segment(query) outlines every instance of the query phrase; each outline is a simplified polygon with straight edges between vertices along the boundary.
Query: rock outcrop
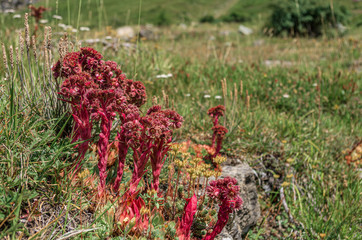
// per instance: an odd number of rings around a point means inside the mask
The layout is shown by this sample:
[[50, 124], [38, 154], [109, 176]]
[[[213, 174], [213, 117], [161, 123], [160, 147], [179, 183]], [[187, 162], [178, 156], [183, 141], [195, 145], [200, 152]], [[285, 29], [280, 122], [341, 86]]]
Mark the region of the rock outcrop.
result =
[[257, 222], [260, 216], [260, 206], [258, 202], [258, 197], [256, 185], [256, 179], [257, 177], [255, 172], [248, 164], [244, 163], [240, 163], [234, 166], [228, 165], [222, 167], [222, 178], [228, 176], [232, 177], [237, 179], [238, 183], [241, 188], [240, 194], [244, 202], [242, 208], [236, 212], [234, 216], [230, 216], [230, 220], [228, 224], [221, 234], [220, 233], [219, 239], [236, 239], [242, 239], [242, 236], [246, 234], [252, 226], [256, 225]]

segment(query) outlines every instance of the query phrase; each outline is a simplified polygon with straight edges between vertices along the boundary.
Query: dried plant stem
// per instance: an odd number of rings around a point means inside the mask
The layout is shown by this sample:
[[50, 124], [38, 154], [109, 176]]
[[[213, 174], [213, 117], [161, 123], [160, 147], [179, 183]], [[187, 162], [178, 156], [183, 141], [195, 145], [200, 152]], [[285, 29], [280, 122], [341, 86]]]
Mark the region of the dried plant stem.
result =
[[29, 73], [32, 90], [35, 89], [34, 82], [32, 74], [31, 62], [30, 51], [30, 39], [29, 30], [28, 17], [28, 13], [25, 13], [24, 19], [25, 35], [25, 42], [27, 53], [28, 66], [29, 68]]
[[162, 91], [163, 97], [163, 101], [165, 108], [168, 108], [169, 106], [169, 98], [165, 91], [163, 89]]
[[250, 95], [248, 94], [248, 90], [246, 90], [246, 105], [247, 111], [250, 107]]
[[9, 52], [10, 62], [11, 69], [13, 72], [14, 68], [14, 52], [12, 44], [9, 48]]
[[[222, 81], [221, 79], [222, 86], [222, 90], [223, 96], [225, 109], [227, 106], [227, 82], [225, 77]], [[226, 125], [226, 121], [227, 115], [226, 117], [226, 113], [225, 111], [224, 120], [224, 125]]]
[[20, 83], [22, 91], [26, 93], [28, 98], [30, 99], [30, 96], [28, 90], [25, 85], [25, 83], [23, 77], [24, 75], [22, 74], [21, 67], [22, 67], [21, 60], [21, 50], [17, 47], [15, 48], [16, 56], [16, 63], [19, 76], [20, 80]]
[[194, 193], [194, 189], [195, 185], [194, 187], [195, 181], [196, 180], [192, 178], [192, 180], [189, 185], [188, 194], [189, 199], [191, 196], [191, 190], [193, 194]]
[[198, 195], [199, 189], [200, 180], [200, 176], [198, 177], [196, 183], [197, 181], [196, 195]]
[[284, 208], [288, 215], [290, 221], [293, 222], [294, 222], [294, 220], [292, 214], [291, 214], [286, 201], [285, 199], [284, 190], [282, 186], [280, 189], [280, 197]]
[[4, 43], [2, 43], [3, 58], [3, 62], [4, 66], [7, 71], [8, 77], [10, 77], [10, 72], [7, 59], [6, 50]]
[[179, 181], [181, 172], [179, 169], [178, 171], [176, 183], [175, 189], [175, 193], [173, 197], [173, 210], [175, 216], [176, 213], [176, 208], [175, 210], [176, 204], [176, 198], [178, 189]]

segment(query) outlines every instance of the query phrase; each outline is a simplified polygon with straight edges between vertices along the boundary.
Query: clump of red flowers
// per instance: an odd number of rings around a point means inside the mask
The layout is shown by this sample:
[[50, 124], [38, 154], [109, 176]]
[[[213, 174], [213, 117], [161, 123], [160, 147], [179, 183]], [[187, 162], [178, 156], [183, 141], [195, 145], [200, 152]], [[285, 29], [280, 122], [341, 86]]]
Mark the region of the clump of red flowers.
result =
[[31, 17], [32, 15], [35, 19], [37, 24], [38, 22], [39, 24], [40, 19], [42, 19], [43, 15], [42, 17], [43, 11], [44, 13], [47, 9], [46, 8], [42, 6], [36, 7], [31, 5], [32, 6], [29, 6], [30, 11], [31, 9]]
[[[68, 53], [53, 66], [53, 77], [63, 79], [59, 93], [61, 100], [70, 104], [71, 113], [74, 119], [72, 142], [77, 144], [78, 155], [74, 165], [76, 174], [81, 169], [83, 161], [91, 143], [96, 140], [99, 174], [98, 195], [101, 199], [100, 204], [104, 204], [111, 199], [115, 207], [113, 214], [117, 227], [114, 234], [120, 234], [128, 227], [134, 236], [140, 236], [153, 231], [155, 227], [151, 216], [157, 212], [163, 217], [168, 210], [168, 222], [173, 222], [175, 227], [169, 227], [168, 235], [172, 240], [176, 235], [181, 240], [187, 240], [198, 235], [191, 232], [197, 210], [198, 200], [195, 193], [200, 192], [194, 186], [195, 180], [199, 182], [202, 172], [211, 176], [209, 171], [201, 163], [190, 163], [193, 167], [187, 166], [186, 159], [178, 159], [176, 148], [171, 151], [171, 144], [174, 131], [182, 126], [183, 118], [176, 112], [157, 105], [150, 107], [144, 115], [140, 109], [147, 101], [145, 86], [141, 82], [127, 79], [116, 62], [103, 60], [103, 55], [91, 48], [81, 48], [80, 51]], [[242, 205], [242, 200], [238, 195], [240, 190], [235, 179], [227, 178], [211, 182], [206, 191], [210, 198], [218, 202], [219, 208], [218, 219], [212, 231], [206, 235], [204, 239], [214, 239], [221, 231], [228, 221], [230, 213]], [[213, 133], [212, 146], [195, 145], [194, 149], [197, 157], [201, 157], [203, 149], [207, 151], [211, 160], [219, 154], [223, 140], [228, 130], [219, 124], [219, 118], [225, 115], [225, 107], [220, 105], [210, 109], [208, 113], [213, 121]], [[170, 171], [168, 190], [163, 192], [160, 186], [160, 174], [167, 158], [170, 169], [177, 166], [178, 172], [175, 188], [172, 183], [174, 172]], [[107, 165], [109, 158], [114, 162], [114, 148], [118, 155], [118, 164], [115, 179], [109, 179], [113, 186], [108, 189], [106, 180], [108, 173]], [[133, 170], [129, 185], [121, 184], [124, 172], [129, 173], [125, 169], [126, 157], [132, 153]], [[195, 178], [189, 184], [188, 194], [183, 193], [179, 184], [187, 185], [187, 179], [191, 179], [191, 172]], [[91, 175], [85, 182], [95, 189], [95, 175]], [[147, 180], [145, 176], [149, 165], [152, 171], [152, 182]], [[153, 207], [154, 201], [161, 201], [162, 206]], [[142, 179], [146, 179], [142, 188], [137, 188]], [[201, 164], [204, 170], [197, 169]], [[184, 177], [179, 178], [182, 170]], [[113, 129], [118, 131], [111, 135]], [[175, 165], [176, 159], [179, 165]], [[205, 235], [204, 232], [199, 238]]]
[[[65, 79], [61, 86], [59, 94], [63, 96], [63, 100], [71, 104], [72, 114], [75, 121], [74, 130], [73, 142], [84, 141], [78, 146], [78, 160], [76, 166], [77, 170], [88, 148], [92, 134], [93, 124], [100, 121], [100, 130], [98, 144], [97, 144], [99, 159], [98, 165], [100, 178], [99, 193], [102, 196], [105, 190], [106, 171], [108, 155], [107, 150], [110, 143], [111, 130], [113, 121], [118, 114], [123, 124], [132, 116], [138, 116], [138, 108], [146, 102], [146, 93], [144, 85], [140, 82], [127, 79], [115, 62], [102, 60], [103, 56], [98, 52], [91, 48], [82, 48], [79, 52], [68, 53], [64, 58], [56, 63], [53, 68], [53, 74], [55, 78], [61, 77]], [[120, 162], [122, 162], [126, 153], [125, 149], [121, 147], [122, 152]]]
[[210, 108], [207, 113], [213, 120], [213, 122], [214, 126], [218, 125], [218, 123], [219, 117], [220, 117], [224, 116], [225, 112], [225, 107], [221, 105], [218, 105], [218, 106]]
[[217, 201], [219, 205], [218, 219], [214, 227], [212, 232], [207, 234], [204, 238], [204, 240], [212, 240], [220, 233], [227, 223], [229, 219], [229, 214], [233, 212], [234, 210], [239, 209], [242, 205], [243, 201], [239, 195], [240, 188], [237, 184], [237, 180], [234, 178], [226, 177], [226, 178], [213, 181], [210, 182], [210, 186], [207, 187], [207, 193], [210, 198]]

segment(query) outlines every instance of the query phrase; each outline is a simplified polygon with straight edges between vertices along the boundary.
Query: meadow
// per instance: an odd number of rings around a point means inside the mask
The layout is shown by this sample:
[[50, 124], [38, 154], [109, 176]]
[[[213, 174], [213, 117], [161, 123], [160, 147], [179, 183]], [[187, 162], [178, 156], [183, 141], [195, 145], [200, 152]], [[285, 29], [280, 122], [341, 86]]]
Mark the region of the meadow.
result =
[[[359, 239], [362, 234], [361, 174], [362, 103], [361, 99], [362, 57], [362, 30], [360, 24], [362, 3], [349, 1], [346, 5], [351, 11], [353, 20], [345, 36], [333, 38], [322, 36], [318, 38], [277, 38], [263, 35], [261, 28], [268, 15], [268, 1], [228, 1], [228, 5], [215, 1], [176, 1], [171, 4], [161, 0], [147, 1], [125, 1], [120, 6], [118, 1], [39, 1], [36, 6], [42, 5], [49, 9], [42, 15], [49, 23], [36, 23], [34, 18], [29, 16], [29, 35], [35, 34], [34, 40], [28, 39], [24, 27], [24, 8], [13, 14], [1, 14], [0, 40], [3, 44], [0, 73], [0, 239], [7, 239], [104, 239], [111, 236], [115, 223], [105, 213], [112, 207], [108, 205], [95, 215], [89, 208], [89, 192], [84, 185], [74, 184], [67, 173], [73, 165], [72, 160], [76, 154], [75, 143], [71, 141], [72, 121], [69, 105], [59, 100], [58, 93], [62, 80], [53, 78], [51, 68], [63, 53], [64, 46], [70, 52], [88, 46], [102, 53], [105, 58], [116, 62], [129, 79], [140, 81], [146, 86], [148, 102], [140, 108], [143, 113], [156, 102], [164, 107], [176, 110], [184, 118], [183, 127], [174, 131], [173, 142], [191, 140], [198, 144], [207, 144], [212, 134], [212, 124], [207, 113], [208, 108], [223, 104], [227, 110], [221, 122], [228, 130], [221, 152], [224, 156], [240, 158], [257, 171], [260, 165], [270, 165], [267, 170], [272, 173], [274, 184], [272, 191], [267, 193], [258, 185], [258, 195], [262, 213], [258, 224], [247, 233], [244, 239]], [[254, 35], [244, 36], [237, 32], [238, 23], [199, 24], [196, 20], [207, 14], [222, 15], [238, 9], [247, 9], [253, 19], [244, 23], [254, 29]], [[158, 23], [160, 15], [168, 19], [170, 25], [155, 27], [157, 39], [133, 38], [126, 45], [116, 38], [116, 28], [124, 24], [130, 24], [136, 29], [147, 23]], [[97, 173], [95, 151], [90, 151], [86, 156], [83, 168]], [[66, 36], [59, 23], [71, 24], [74, 29], [89, 27], [90, 31], [73, 31], [69, 29]], [[289, 209], [288, 213], [279, 197], [282, 187]], [[167, 167], [161, 174], [161, 178], [168, 178]], [[88, 39], [102, 39], [97, 43], [89, 43]], [[54, 19], [53, 15], [62, 16], [62, 20]], [[114, 236], [108, 239], [127, 239]], [[14, 14], [21, 14], [21, 18], [14, 18]], [[333, 1], [337, 5], [346, 1]]]

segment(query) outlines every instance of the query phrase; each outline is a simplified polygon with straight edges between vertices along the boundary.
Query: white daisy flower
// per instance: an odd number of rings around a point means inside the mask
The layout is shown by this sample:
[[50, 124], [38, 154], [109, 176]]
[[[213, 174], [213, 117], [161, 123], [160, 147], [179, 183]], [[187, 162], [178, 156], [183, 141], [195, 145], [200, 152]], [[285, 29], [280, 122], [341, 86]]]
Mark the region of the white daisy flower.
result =
[[286, 94], [283, 94], [283, 97], [286, 98], [290, 98], [290, 95]]
[[80, 31], [90, 31], [90, 28], [88, 27], [80, 27]]
[[58, 20], [62, 20], [63, 19], [62, 16], [57, 15], [53, 15], [53, 18]]

